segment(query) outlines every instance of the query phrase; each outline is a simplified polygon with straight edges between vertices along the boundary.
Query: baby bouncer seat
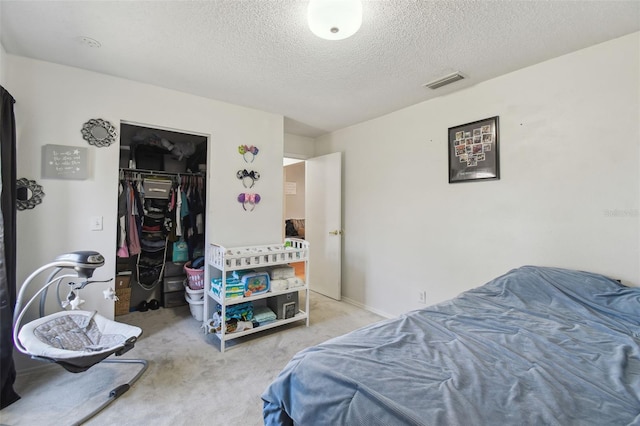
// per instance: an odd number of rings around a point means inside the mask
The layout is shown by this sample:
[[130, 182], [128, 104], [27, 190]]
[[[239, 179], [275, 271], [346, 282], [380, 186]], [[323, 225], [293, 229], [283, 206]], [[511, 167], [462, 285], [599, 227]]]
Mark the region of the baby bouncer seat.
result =
[[[149, 364], [143, 359], [105, 359], [114, 354], [118, 357], [131, 349], [143, 331], [138, 327], [110, 320], [96, 313], [77, 309], [83, 301], [79, 297], [79, 290], [92, 283], [105, 281], [90, 280], [96, 268], [104, 265], [104, 258], [100, 253], [92, 251], [79, 251], [58, 256], [54, 261], [39, 268], [26, 279], [19, 292], [14, 313], [14, 322], [13, 336], [16, 348], [21, 352], [35, 359], [59, 364], [67, 370], [74, 373], [84, 372], [99, 362], [112, 363], [133, 363], [142, 365], [136, 375], [128, 382], [113, 389], [104, 403], [77, 423], [82, 423], [95, 415], [120, 396], [125, 393], [144, 372]], [[53, 269], [43, 286], [23, 306], [23, 300], [29, 286], [35, 277], [47, 269]], [[56, 294], [62, 311], [47, 315], [44, 314], [48, 288], [56, 283]], [[23, 325], [22, 322], [28, 309], [40, 296], [40, 317]], [[59, 288], [65, 278], [71, 288], [65, 301], [60, 298]], [[104, 291], [106, 298], [113, 299], [115, 295], [112, 288]], [[57, 275], [64, 270], [73, 270], [72, 274]]]

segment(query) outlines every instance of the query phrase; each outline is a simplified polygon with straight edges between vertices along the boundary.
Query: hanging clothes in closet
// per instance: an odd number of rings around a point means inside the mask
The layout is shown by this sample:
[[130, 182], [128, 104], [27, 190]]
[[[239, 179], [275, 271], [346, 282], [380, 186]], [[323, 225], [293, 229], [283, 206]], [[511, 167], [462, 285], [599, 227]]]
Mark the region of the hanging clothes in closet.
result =
[[205, 203], [204, 192], [205, 188], [204, 184], [204, 180], [202, 176], [182, 176], [175, 192], [175, 215], [176, 223], [175, 232], [176, 238], [186, 242], [188, 249], [188, 258], [191, 260], [204, 255], [204, 209]]
[[121, 175], [119, 187], [118, 212], [118, 244], [117, 257], [125, 258], [136, 255], [140, 252], [140, 235], [144, 213], [143, 204], [140, 195], [139, 178]]
[[204, 254], [204, 236], [205, 222], [204, 218], [205, 192], [204, 177], [199, 175], [182, 175], [162, 174], [162, 176], [128, 172], [123, 172], [121, 176], [120, 186], [118, 232], [118, 257], [126, 258], [160, 247], [160, 238], [161, 234], [167, 244], [164, 255], [168, 259], [176, 259], [172, 252], [177, 242], [183, 241], [187, 248], [187, 258], [179, 261], [192, 260]]

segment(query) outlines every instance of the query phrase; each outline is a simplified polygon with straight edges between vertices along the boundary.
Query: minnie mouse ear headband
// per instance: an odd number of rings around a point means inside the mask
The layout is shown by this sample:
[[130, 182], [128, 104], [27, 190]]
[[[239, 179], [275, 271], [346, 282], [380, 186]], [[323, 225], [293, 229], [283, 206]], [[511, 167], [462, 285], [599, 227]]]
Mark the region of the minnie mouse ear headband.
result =
[[245, 169], [243, 170], [238, 170], [237, 174], [237, 178], [242, 181], [244, 188], [252, 188], [256, 181], [260, 180], [260, 173], [256, 171], [248, 171]]
[[[246, 211], [254, 211], [255, 205], [259, 203], [261, 199], [260, 195], [256, 193], [240, 193], [237, 198], [238, 202], [242, 203], [243, 209]], [[247, 205], [249, 205], [250, 209], [247, 208]]]
[[245, 162], [249, 163], [253, 162], [256, 155], [258, 154], [259, 150], [258, 148], [252, 145], [250, 146], [244, 145], [240, 145], [238, 148], [239, 153], [243, 156]]

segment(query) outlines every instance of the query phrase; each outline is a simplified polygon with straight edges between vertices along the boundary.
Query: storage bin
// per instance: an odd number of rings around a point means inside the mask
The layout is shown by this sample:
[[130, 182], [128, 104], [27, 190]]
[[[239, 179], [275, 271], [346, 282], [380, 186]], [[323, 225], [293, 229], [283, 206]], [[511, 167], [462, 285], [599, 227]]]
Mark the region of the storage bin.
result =
[[267, 305], [272, 311], [276, 313], [278, 319], [285, 319], [294, 317], [298, 312], [298, 307], [299, 297], [297, 291], [294, 292], [278, 295], [267, 299]]
[[187, 279], [183, 280], [183, 285], [186, 297], [187, 297], [187, 301], [191, 300], [196, 301], [203, 300], [204, 298], [204, 289], [194, 290], [189, 287], [187, 283]]
[[164, 154], [164, 171], [174, 173], [185, 173], [187, 168], [186, 159], [180, 160], [176, 159], [171, 155]]
[[115, 286], [115, 290], [127, 288], [131, 287], [130, 286], [130, 281], [131, 275], [117, 275], [116, 278]]
[[270, 281], [269, 274], [265, 272], [260, 273], [252, 273], [244, 275], [241, 279], [241, 281], [244, 285], [244, 291], [246, 295], [255, 295], [264, 293], [269, 291], [270, 287]]
[[122, 168], [129, 168], [130, 166], [130, 146], [121, 145], [120, 148], [119, 167]]
[[177, 276], [179, 277], [165, 277], [163, 281], [163, 288], [164, 292], [169, 292], [180, 291], [184, 289], [183, 282], [184, 284], [184, 277]]
[[184, 305], [187, 303], [185, 299], [185, 291], [177, 291], [175, 292], [163, 293], [163, 306], [166, 308], [171, 308]]
[[129, 313], [130, 307], [131, 294], [130, 281], [131, 275], [117, 275], [115, 282], [115, 292], [118, 299], [115, 303], [115, 315], [123, 315]]
[[150, 178], [145, 178], [143, 186], [144, 186], [144, 192], [145, 198], [168, 199], [172, 185], [171, 180]]
[[135, 168], [145, 170], [163, 171], [164, 167], [164, 155], [168, 150], [148, 145], [138, 145], [134, 147]]
[[190, 268], [192, 262], [188, 262], [184, 265], [184, 269], [187, 275], [188, 279], [188, 284], [191, 289], [198, 290], [204, 288], [204, 269], [194, 269]]
[[187, 295], [185, 293], [185, 299], [188, 303], [190, 308], [191, 313], [194, 319], [198, 321], [203, 321], [204, 311], [204, 300], [196, 301], [189, 299]]
[[125, 288], [116, 288], [115, 292], [118, 299], [115, 303], [115, 316], [123, 315], [129, 313], [130, 307], [131, 294], [131, 290], [130, 286]]
[[186, 275], [184, 269], [184, 262], [175, 262], [169, 261], [165, 263], [165, 267], [164, 276], [167, 277], [172, 277], [181, 276], [182, 280], [186, 278]]

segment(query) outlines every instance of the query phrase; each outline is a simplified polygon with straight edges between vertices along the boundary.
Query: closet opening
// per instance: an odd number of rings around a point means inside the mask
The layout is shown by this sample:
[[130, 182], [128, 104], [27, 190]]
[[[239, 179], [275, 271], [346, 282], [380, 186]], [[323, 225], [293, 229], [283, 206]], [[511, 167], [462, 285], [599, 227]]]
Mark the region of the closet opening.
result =
[[187, 282], [186, 266], [190, 272], [204, 265], [205, 243], [205, 231], [207, 154], [209, 137], [206, 135], [123, 121], [120, 125], [120, 150], [118, 196], [118, 237], [116, 271], [116, 292], [120, 300], [116, 302], [116, 316], [136, 310], [143, 311], [160, 307], [169, 308], [187, 304], [185, 289]]

